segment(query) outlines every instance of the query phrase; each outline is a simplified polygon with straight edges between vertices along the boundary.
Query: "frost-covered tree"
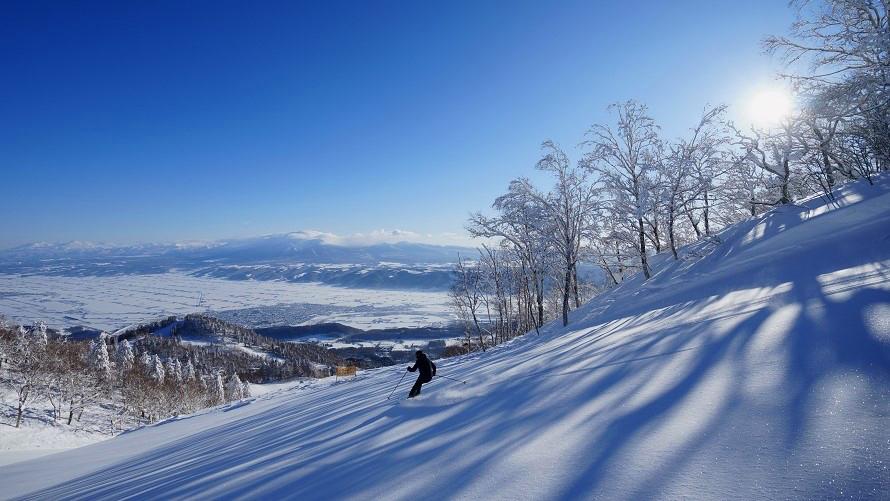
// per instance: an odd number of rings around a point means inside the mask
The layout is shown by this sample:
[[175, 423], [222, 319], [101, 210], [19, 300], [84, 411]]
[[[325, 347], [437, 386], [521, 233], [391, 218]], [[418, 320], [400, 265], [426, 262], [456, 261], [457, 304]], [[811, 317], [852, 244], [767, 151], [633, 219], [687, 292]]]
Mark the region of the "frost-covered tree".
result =
[[596, 192], [588, 181], [586, 171], [573, 167], [566, 154], [552, 142], [548, 141], [543, 144], [544, 154], [536, 166], [539, 170], [549, 173], [554, 177], [555, 185], [551, 192], [545, 195], [539, 194], [530, 184], [526, 186], [530, 195], [538, 201], [544, 209], [547, 220], [551, 242], [559, 257], [561, 283], [562, 287], [562, 313], [563, 325], [568, 325], [569, 300], [573, 295], [576, 308], [580, 306], [580, 299], [577, 281], [577, 265], [580, 258], [582, 242], [589, 229], [592, 220], [600, 205], [596, 197]]
[[176, 383], [181, 381], [181, 373], [179, 374], [179, 378], [177, 378], [176, 369], [175, 359], [169, 357], [164, 364], [165, 379], [171, 383]]
[[[690, 225], [697, 236], [711, 235], [713, 223], [712, 213], [714, 209], [719, 180], [723, 179], [729, 165], [724, 148], [729, 141], [721, 121], [725, 106], [705, 109], [699, 122], [690, 132], [690, 136], [681, 138], [672, 146], [670, 153], [659, 164], [660, 178], [662, 182], [659, 186], [659, 210], [663, 211], [668, 242], [674, 259], [678, 259], [677, 249], [682, 243], [678, 237], [678, 226], [684, 215], [688, 218]], [[703, 230], [699, 228], [699, 220], [703, 225]]]
[[468, 350], [471, 346], [470, 333], [475, 332], [481, 349], [485, 351], [486, 347], [484, 342], [483, 333], [488, 331], [481, 324], [479, 316], [483, 304], [484, 286], [482, 273], [478, 267], [459, 257], [454, 272], [454, 277], [448, 294], [453, 307], [464, 323]]
[[184, 380], [183, 367], [179, 359], [174, 359], [173, 364], [172, 371], [174, 382], [178, 385], [182, 384]]
[[2, 315], [0, 315], [0, 370], [2, 370], [11, 350], [12, 339], [14, 339], [13, 332], [7, 319]]
[[507, 193], [498, 197], [492, 207], [497, 213], [493, 216], [486, 216], [480, 213], [472, 214], [466, 229], [474, 237], [499, 239], [501, 247], [512, 249], [518, 259], [518, 263], [522, 296], [517, 299], [523, 299], [534, 328], [542, 326], [545, 320], [544, 309], [545, 282], [551, 251], [550, 240], [546, 234], [546, 218], [543, 207], [528, 191], [526, 187], [530, 182], [526, 179], [520, 178], [511, 182]]
[[112, 378], [112, 366], [105, 339], [105, 333], [100, 333], [99, 337], [91, 343], [89, 357], [89, 363], [99, 379], [104, 382], [109, 382]]
[[233, 372], [231, 376], [229, 377], [226, 388], [226, 392], [227, 400], [232, 401], [236, 400], [240, 400], [244, 398], [243, 391], [243, 386], [240, 378], [237, 373]]
[[191, 359], [188, 359], [185, 366], [183, 373], [183, 377], [185, 381], [190, 383], [196, 381], [196, 371]]
[[165, 371], [164, 366], [159, 356], [156, 354], [152, 357], [150, 377], [158, 384], [163, 384], [165, 379], [166, 372]]
[[150, 375], [154, 368], [154, 359], [151, 354], [147, 351], [142, 351], [139, 360], [140, 365], [144, 374]]
[[805, 132], [811, 136], [808, 142], [813, 154], [808, 165], [827, 192], [835, 185], [837, 173], [852, 178], [863, 177], [870, 181], [875, 172], [890, 169], [890, 4], [885, 0], [828, 0], [820, 1], [794, 0], [798, 18], [791, 28], [789, 36], [771, 36], [763, 42], [769, 52], [782, 56], [787, 64], [786, 71], [781, 75], [791, 82], [805, 100], [809, 118]]
[[[885, 107], [890, 96], [890, 4], [885, 0], [826, 0], [822, 1], [794, 0], [798, 18], [791, 28], [790, 36], [772, 36], [763, 41], [767, 50], [780, 55], [792, 66], [783, 75], [805, 91], [811, 90], [832, 95], [837, 99], [850, 102], [850, 112], [860, 112], [866, 107]], [[798, 67], [797, 63], [808, 65], [809, 71], [792, 71]]]
[[222, 404], [226, 402], [226, 395], [224, 382], [223, 378], [222, 373], [218, 372], [215, 376], [212, 395], [213, 401], [213, 405], [217, 405]]
[[758, 202], [763, 205], [782, 205], [792, 202], [792, 196], [791, 192], [794, 162], [800, 159], [804, 147], [799, 140], [800, 122], [796, 117], [789, 117], [781, 122], [777, 127], [769, 129], [760, 129], [752, 127], [748, 133], [735, 127], [737, 142], [741, 149], [741, 155], [737, 161], [750, 163], [759, 169], [773, 176], [773, 185], [778, 191], [778, 199]]
[[15, 335], [10, 352], [10, 366], [7, 371], [6, 382], [15, 391], [17, 408], [15, 428], [20, 426], [24, 411], [29, 403], [36, 397], [45, 373], [46, 351], [45, 335], [41, 335], [39, 330], [33, 329], [29, 332], [20, 326]]
[[125, 339], [118, 344], [115, 356], [115, 363], [118, 370], [122, 373], [126, 373], [133, 369], [135, 362], [135, 355], [131, 345], [128, 340]]
[[47, 324], [42, 321], [36, 321], [34, 325], [31, 330], [31, 335], [36, 343], [38, 343], [44, 347], [48, 344], [48, 337]]
[[649, 116], [647, 106], [633, 101], [610, 105], [610, 110], [617, 112], [617, 121], [614, 127], [595, 123], [589, 130], [584, 145], [589, 149], [582, 161], [585, 168], [597, 175], [612, 197], [610, 206], [611, 217], [624, 221], [634, 228], [640, 267], [647, 279], [652, 277], [648, 261], [645, 215], [650, 209], [651, 197], [651, 175], [657, 165], [661, 144], [658, 133], [659, 129], [654, 120]]

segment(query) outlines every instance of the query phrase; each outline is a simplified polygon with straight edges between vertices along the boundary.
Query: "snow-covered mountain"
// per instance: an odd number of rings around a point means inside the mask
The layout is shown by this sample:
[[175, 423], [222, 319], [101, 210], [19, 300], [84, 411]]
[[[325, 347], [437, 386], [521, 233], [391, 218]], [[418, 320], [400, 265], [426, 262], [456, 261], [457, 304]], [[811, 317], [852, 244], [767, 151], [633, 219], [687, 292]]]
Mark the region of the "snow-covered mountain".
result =
[[[98, 444], [0, 468], [0, 498], [55, 499], [185, 498], [400, 499], [885, 499], [890, 491], [888, 425], [890, 417], [890, 180], [884, 177], [876, 187], [860, 183], [842, 189], [834, 203], [817, 197], [798, 205], [787, 205], [724, 230], [716, 240], [686, 248], [680, 261], [659, 255], [652, 280], [633, 279], [573, 312], [569, 327], [553, 324], [487, 352], [439, 361], [438, 373], [468, 383], [437, 377], [415, 401], [386, 399], [405, 371], [401, 366], [364, 372], [350, 382], [322, 380], [307, 387], [285, 388], [245, 401], [147, 427]], [[402, 398], [410, 385], [404, 381], [395, 394]]]
[[106, 276], [165, 273], [174, 270], [184, 270], [196, 276], [238, 279], [282, 280], [296, 282], [315, 282], [348, 287], [442, 290], [450, 283], [451, 265], [461, 256], [476, 256], [476, 251], [469, 248], [408, 242], [360, 244], [334, 239], [328, 234], [306, 231], [249, 238], [217, 241], [208, 243], [192, 242], [172, 244], [150, 244], [123, 246], [84, 242], [71, 242], [59, 244], [36, 243], [0, 251], [0, 274], [36, 274], [58, 276]]

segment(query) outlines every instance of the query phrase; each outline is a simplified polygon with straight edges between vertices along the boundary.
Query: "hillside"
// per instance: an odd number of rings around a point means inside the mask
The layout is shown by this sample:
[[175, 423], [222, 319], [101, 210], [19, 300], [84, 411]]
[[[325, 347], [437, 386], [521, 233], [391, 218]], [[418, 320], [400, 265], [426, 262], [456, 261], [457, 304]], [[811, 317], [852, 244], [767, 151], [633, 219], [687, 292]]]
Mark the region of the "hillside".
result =
[[[567, 329], [555, 324], [489, 351], [439, 362], [439, 374], [467, 380], [467, 385], [439, 377], [415, 401], [385, 399], [404, 371], [401, 367], [365, 371], [352, 381], [321, 381], [300, 389], [288, 389], [134, 431], [105, 442], [0, 468], [0, 499], [21, 496], [29, 499], [155, 497], [340, 499], [409, 498], [526, 499], [767, 499], [880, 498], [890, 491], [890, 443], [886, 426], [890, 419], [890, 179], [884, 177], [875, 187], [860, 183], [841, 189], [836, 204], [820, 198], [778, 209], [724, 230], [715, 241], [686, 248], [680, 261], [659, 257], [651, 281], [632, 280], [576, 310]], [[410, 386], [406, 379], [396, 392], [402, 398]]]

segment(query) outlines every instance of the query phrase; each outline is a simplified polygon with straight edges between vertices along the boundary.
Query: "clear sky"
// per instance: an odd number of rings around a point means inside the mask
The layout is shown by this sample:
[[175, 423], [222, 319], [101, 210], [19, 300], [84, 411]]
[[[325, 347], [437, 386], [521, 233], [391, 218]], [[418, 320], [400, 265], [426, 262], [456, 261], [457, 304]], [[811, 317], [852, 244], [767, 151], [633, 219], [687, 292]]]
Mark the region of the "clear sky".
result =
[[580, 1], [361, 2], [8, 2], [0, 12], [0, 248], [35, 241], [91, 240], [123, 243], [224, 238], [313, 229], [345, 235], [392, 228], [434, 235], [434, 241], [446, 241], [448, 233], [461, 233], [468, 212], [486, 208], [514, 176], [532, 175], [541, 140], [553, 138], [578, 159], [577, 145], [590, 124], [607, 119], [606, 105], [632, 97], [646, 103], [668, 137], [690, 128], [706, 102], [738, 105], [757, 86], [770, 81], [777, 63], [761, 53], [759, 42], [765, 34], [786, 32], [794, 13], [782, 0], [631, 1], [613, 2]]

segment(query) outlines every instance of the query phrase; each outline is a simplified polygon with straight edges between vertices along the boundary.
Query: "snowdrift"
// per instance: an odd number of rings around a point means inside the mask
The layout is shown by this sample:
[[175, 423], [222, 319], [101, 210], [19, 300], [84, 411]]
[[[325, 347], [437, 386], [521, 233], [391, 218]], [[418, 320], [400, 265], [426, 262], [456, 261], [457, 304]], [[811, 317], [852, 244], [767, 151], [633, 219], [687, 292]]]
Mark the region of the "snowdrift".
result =
[[[836, 203], [817, 197], [798, 205], [783, 207], [725, 230], [714, 241], [685, 248], [680, 262], [660, 255], [651, 281], [632, 280], [572, 313], [569, 328], [556, 324], [485, 353], [439, 361], [439, 373], [468, 381], [468, 385], [436, 378], [416, 401], [387, 401], [386, 397], [405, 369], [401, 367], [367, 371], [350, 381], [321, 381], [305, 387], [267, 393], [249, 401], [134, 431], [102, 443], [0, 468], [0, 498], [185, 498], [403, 499], [416, 498], [497, 499], [762, 499], [883, 498], [890, 490], [890, 180], [886, 176], [875, 186], [852, 184], [838, 191]], [[406, 378], [396, 395], [402, 398], [410, 386]]]

